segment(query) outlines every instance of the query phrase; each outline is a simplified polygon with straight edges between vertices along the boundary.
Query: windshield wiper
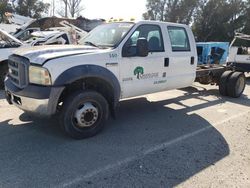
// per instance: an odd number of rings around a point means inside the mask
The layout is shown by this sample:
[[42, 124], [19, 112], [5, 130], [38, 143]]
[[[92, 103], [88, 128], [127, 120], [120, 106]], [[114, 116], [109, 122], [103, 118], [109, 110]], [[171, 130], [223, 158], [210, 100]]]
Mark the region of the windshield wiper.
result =
[[100, 48], [99, 47], [99, 46], [89, 41], [87, 41], [83, 43], [94, 47]]

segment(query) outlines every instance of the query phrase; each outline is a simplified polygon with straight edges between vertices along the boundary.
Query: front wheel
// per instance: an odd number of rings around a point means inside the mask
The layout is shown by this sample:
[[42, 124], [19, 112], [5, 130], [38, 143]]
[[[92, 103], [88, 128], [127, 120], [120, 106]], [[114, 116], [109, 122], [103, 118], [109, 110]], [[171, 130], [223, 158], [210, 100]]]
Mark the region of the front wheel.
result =
[[108, 104], [105, 98], [100, 94], [94, 91], [77, 91], [68, 97], [65, 101], [63, 105], [60, 118], [62, 126], [66, 133], [72, 137], [76, 139], [82, 139], [94, 136], [102, 130], [104, 126], [104, 122], [107, 120], [109, 112]]

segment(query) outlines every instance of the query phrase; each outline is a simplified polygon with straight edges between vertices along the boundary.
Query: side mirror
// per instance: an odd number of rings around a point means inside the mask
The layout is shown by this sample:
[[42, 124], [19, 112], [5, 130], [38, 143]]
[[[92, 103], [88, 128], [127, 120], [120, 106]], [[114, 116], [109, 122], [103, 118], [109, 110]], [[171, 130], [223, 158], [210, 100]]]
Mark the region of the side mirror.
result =
[[136, 45], [131, 45], [131, 44], [127, 42], [127, 44], [125, 44], [122, 50], [122, 56], [125, 57], [134, 57], [138, 56], [140, 57], [144, 57], [148, 56], [149, 51], [148, 48], [148, 43], [147, 39], [143, 38], [139, 38], [137, 41]]
[[137, 47], [135, 46], [130, 45], [130, 43], [126, 44], [125, 44], [122, 50], [122, 57], [135, 57], [137, 53]]
[[136, 44], [137, 48], [137, 55], [140, 57], [144, 57], [148, 56], [149, 51], [148, 47], [148, 43], [147, 39], [143, 38], [139, 38], [137, 41], [137, 46]]

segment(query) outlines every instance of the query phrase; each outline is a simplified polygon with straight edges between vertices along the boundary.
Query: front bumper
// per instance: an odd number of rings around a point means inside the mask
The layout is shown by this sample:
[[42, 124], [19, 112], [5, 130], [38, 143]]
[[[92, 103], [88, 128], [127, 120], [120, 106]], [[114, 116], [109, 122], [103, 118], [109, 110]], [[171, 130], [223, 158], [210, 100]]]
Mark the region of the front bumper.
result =
[[7, 100], [9, 104], [13, 104], [22, 110], [26, 112], [32, 113], [43, 116], [50, 116], [56, 113], [56, 110], [59, 98], [64, 88], [65, 87], [48, 87], [32, 85], [29, 85], [23, 89], [19, 89], [13, 84], [12, 83], [8, 77], [5, 81], [5, 92], [6, 100]]

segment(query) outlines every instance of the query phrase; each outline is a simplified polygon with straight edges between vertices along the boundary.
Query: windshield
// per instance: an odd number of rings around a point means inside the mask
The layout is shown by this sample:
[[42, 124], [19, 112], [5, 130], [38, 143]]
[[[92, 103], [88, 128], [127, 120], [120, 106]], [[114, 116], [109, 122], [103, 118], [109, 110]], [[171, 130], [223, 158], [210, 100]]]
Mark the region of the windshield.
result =
[[114, 23], [110, 24], [107, 24], [101, 25], [97, 27], [88, 34], [85, 38], [80, 41], [81, 44], [89, 45], [97, 47], [115, 47], [123, 38], [126, 34], [131, 28], [134, 24], [132, 23]]
[[28, 23], [23, 24], [21, 28], [17, 29], [16, 30], [13, 35], [15, 36], [21, 31], [23, 31], [28, 28], [31, 24], [35, 22], [37, 20], [31, 20], [27, 22]]

